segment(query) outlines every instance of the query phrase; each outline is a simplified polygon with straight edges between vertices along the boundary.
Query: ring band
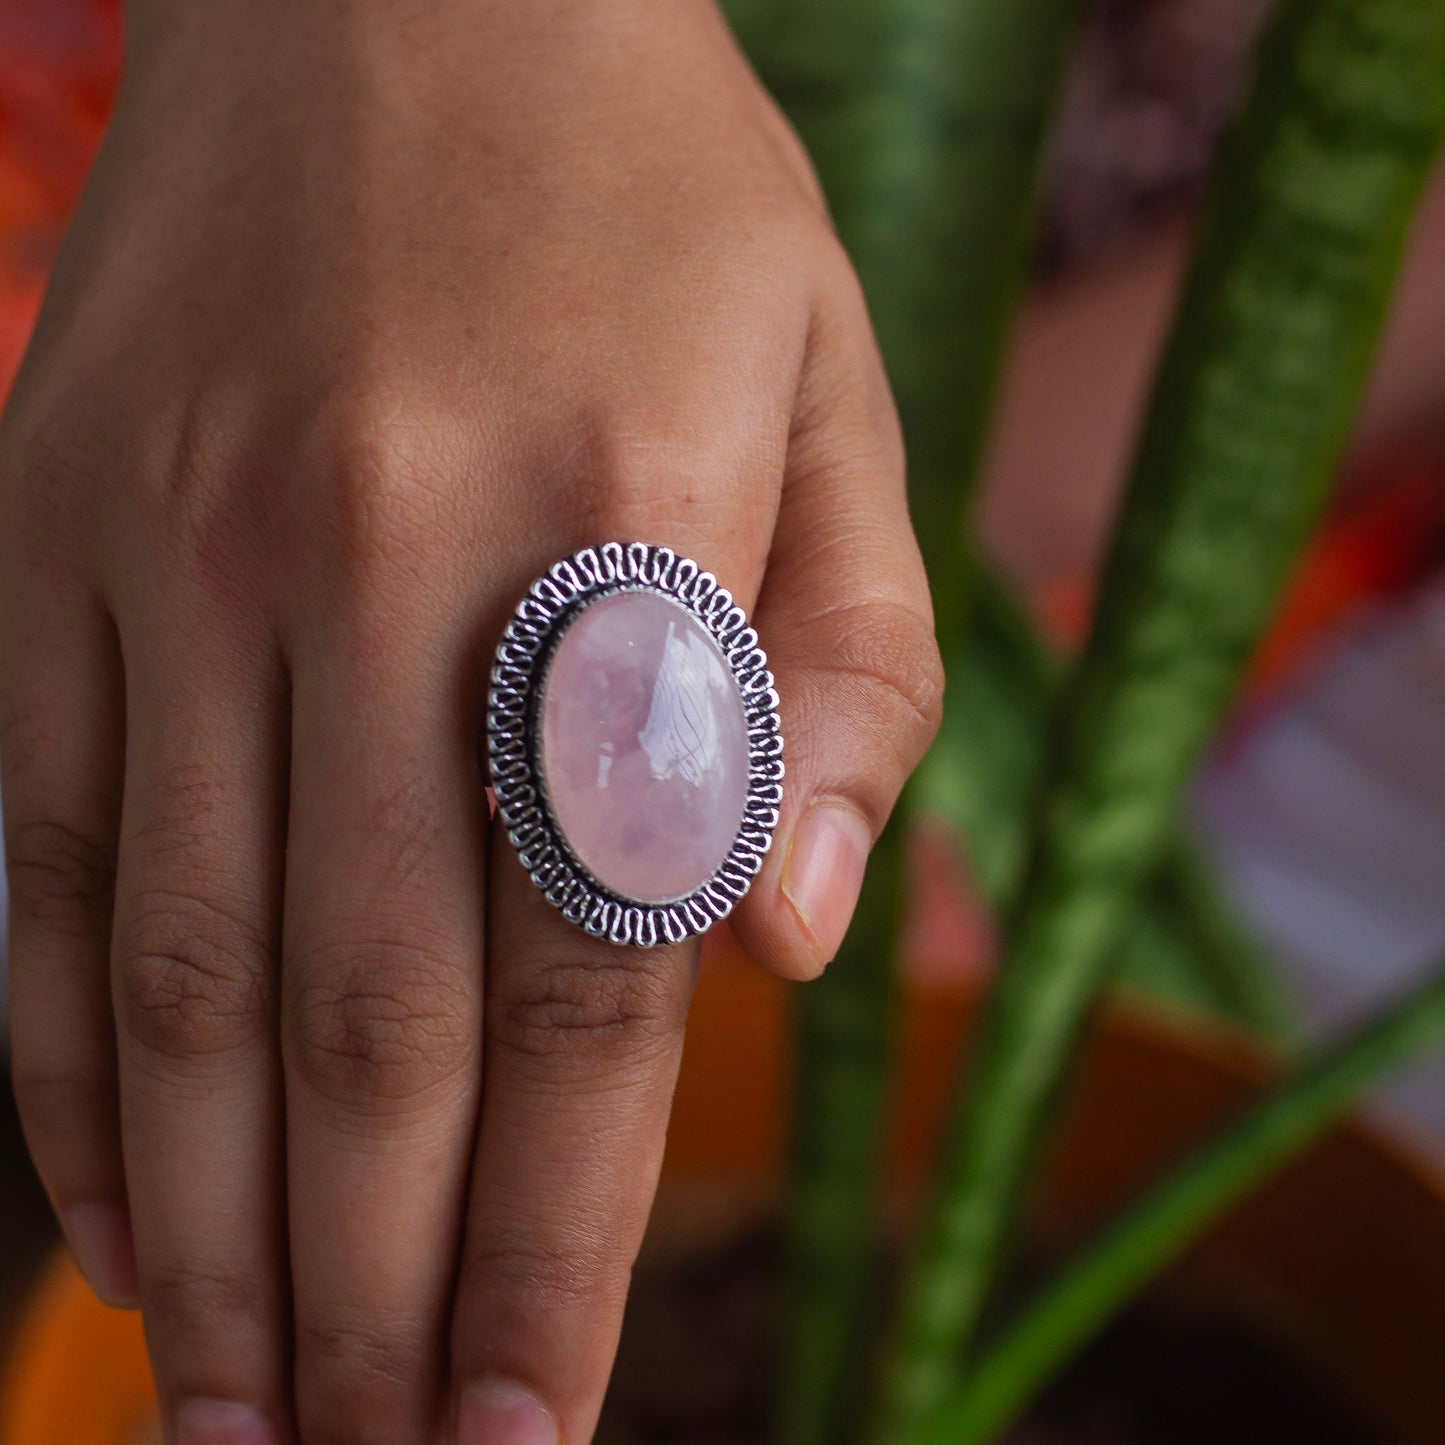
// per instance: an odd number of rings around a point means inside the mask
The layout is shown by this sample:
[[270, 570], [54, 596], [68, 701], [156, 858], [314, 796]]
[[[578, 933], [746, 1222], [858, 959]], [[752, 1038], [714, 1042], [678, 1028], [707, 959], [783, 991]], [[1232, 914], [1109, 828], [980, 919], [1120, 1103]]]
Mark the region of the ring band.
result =
[[487, 723], [490, 776], [502, 824], [533, 882], [567, 919], [600, 939], [640, 946], [680, 942], [724, 918], [745, 894], [770, 845], [779, 814], [783, 765], [777, 694], [755, 631], [728, 591], [693, 561], [659, 545], [614, 542], [583, 549], [557, 562], [530, 587], [502, 634], [491, 677]]

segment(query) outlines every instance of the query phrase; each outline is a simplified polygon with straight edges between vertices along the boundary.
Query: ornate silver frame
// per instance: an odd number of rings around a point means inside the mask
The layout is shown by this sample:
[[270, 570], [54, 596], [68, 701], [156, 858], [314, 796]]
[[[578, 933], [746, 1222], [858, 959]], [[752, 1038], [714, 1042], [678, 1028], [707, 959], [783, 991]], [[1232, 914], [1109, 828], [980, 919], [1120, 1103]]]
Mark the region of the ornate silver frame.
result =
[[[573, 924], [614, 943], [647, 947], [680, 942], [726, 917], [747, 890], [771, 844], [782, 796], [783, 746], [774, 681], [755, 632], [727, 589], [690, 559], [652, 544], [612, 542], [582, 549], [558, 562], [532, 584], [503, 632], [491, 675], [487, 720], [489, 770], [500, 818], [525, 869], [546, 897]], [[705, 626], [730, 666], [743, 703], [749, 747], [749, 784], [742, 822], [729, 853], [714, 874], [690, 894], [664, 904], [643, 902], [620, 895], [599, 882], [573, 853], [551, 812], [536, 757], [537, 710], [551, 650], [577, 611], [604, 596], [624, 590], [650, 590], [677, 601]]]

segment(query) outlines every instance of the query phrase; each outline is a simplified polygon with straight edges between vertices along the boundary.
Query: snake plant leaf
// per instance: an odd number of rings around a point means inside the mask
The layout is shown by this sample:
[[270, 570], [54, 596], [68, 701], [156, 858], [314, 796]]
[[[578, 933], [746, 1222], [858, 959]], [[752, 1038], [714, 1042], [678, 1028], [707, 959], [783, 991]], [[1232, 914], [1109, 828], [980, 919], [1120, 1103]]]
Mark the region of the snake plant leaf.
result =
[[1029, 856], [971, 1066], [945, 1141], [937, 1187], [911, 1267], [870, 1438], [882, 1445], [916, 1442], [969, 1359], [969, 1349], [1026, 1197], [1085, 1018], [1115, 964], [1128, 921], [1169, 840], [1182, 790], [1223, 711], [1298, 546], [1318, 513], [1360, 395], [1410, 219], [1445, 126], [1445, 6], [1438, 0], [1284, 0], [1262, 52], [1252, 94], [1229, 140], [1198, 231], [1195, 260], [1157, 379], [1089, 644], [1061, 704], [1047, 776], [1035, 813]]
[[[909, 502], [930, 575], [941, 639], [961, 625], [967, 573], [961, 542], [1007, 321], [1026, 274], [1036, 178], [1079, 0], [727, 0], [725, 7], [746, 52], [809, 146], [841, 238], [858, 269], [900, 412], [909, 455]], [[809, 986], [797, 1000], [795, 1121], [788, 1231], [789, 1296], [781, 1355], [778, 1437], [792, 1445], [833, 1445], [856, 1434], [857, 1412], [849, 1408], [859, 1381], [877, 1230], [875, 1197], [895, 1012], [893, 957], [909, 791], [875, 850], [851, 934], [823, 980]]]
[[1439, 966], [1425, 983], [1306, 1066], [1127, 1210], [981, 1356], [965, 1381], [952, 1392], [923, 1435], [926, 1445], [979, 1445], [996, 1437], [1044, 1383], [1098, 1328], [1236, 1201], [1299, 1153], [1346, 1112], [1359, 1093], [1393, 1069], [1445, 1040], [1445, 966]]
[[[1064, 667], [1042, 643], [1022, 608], [996, 570], [983, 561], [976, 564], [973, 593], [957, 653], [945, 659], [951, 685], [950, 706], [939, 738], [920, 770], [916, 795], [920, 814], [937, 816], [962, 841], [975, 882], [994, 911], [1004, 913], [1019, 884], [1027, 846], [1031, 804], [1043, 770], [1053, 706], [1064, 678]], [[1277, 973], [1235, 918], [1201, 854], [1181, 823], [1120, 944], [1115, 977], [1120, 985], [1170, 1006], [1215, 1015], [1282, 1042], [1294, 1035], [1294, 1019]]]
[[963, 622], [968, 558], [961, 545], [1009, 322], [1027, 276], [1041, 162], [1081, 4], [1077, 0], [730, 0], [725, 7], [760, 76], [783, 106], [813, 156], [837, 229], [863, 284], [908, 444], [910, 502], [944, 636]]

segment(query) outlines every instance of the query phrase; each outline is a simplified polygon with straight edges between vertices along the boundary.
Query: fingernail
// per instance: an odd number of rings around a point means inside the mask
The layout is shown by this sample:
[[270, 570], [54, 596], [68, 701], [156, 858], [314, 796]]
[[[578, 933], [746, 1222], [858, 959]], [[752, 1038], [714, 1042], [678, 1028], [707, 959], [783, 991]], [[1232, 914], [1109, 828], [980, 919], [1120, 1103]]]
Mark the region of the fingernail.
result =
[[266, 1418], [253, 1408], [236, 1402], [208, 1399], [192, 1399], [183, 1403], [176, 1414], [177, 1445], [279, 1445], [279, 1435]]
[[794, 831], [782, 878], [782, 888], [817, 944], [820, 963], [830, 962], [843, 942], [857, 903], [872, 842], [871, 831], [863, 817], [847, 805], [821, 800], [811, 804]]
[[103, 1203], [84, 1203], [71, 1209], [67, 1218], [67, 1233], [76, 1265], [95, 1294], [104, 1302], [118, 1308], [135, 1307], [139, 1295], [132, 1229], [126, 1206]]
[[504, 1381], [489, 1381], [468, 1388], [461, 1397], [458, 1414], [458, 1445], [558, 1445], [560, 1437], [556, 1419], [534, 1395], [520, 1386]]

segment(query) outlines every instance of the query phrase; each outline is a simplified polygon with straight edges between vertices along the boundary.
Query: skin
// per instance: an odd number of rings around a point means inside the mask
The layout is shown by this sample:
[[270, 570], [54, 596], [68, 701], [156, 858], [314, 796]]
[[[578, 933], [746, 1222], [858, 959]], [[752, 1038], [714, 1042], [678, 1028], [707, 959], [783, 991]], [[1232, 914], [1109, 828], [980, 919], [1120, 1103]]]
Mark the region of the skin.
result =
[[0, 432], [0, 749], [11, 882], [14, 1082], [34, 1155], [80, 1263], [103, 1296], [141, 1305], [172, 1445], [258, 1445], [265, 1440], [526, 1445], [591, 1438], [659, 1165], [697, 947], [626, 951], [588, 939], [545, 904], [488, 818], [478, 749], [490, 655], [501, 626], [532, 577], [575, 547], [614, 538], [656, 540], [699, 559], [751, 610], [779, 679], [789, 767], [780, 832], [735, 926], [760, 962], [794, 979], [819, 973], [847, 927], [866, 850], [935, 729], [941, 685], [926, 584], [905, 510], [900, 434], [861, 298], [801, 148], [703, 0], [495, 0], [481, 4], [135, 0], [123, 90]]

